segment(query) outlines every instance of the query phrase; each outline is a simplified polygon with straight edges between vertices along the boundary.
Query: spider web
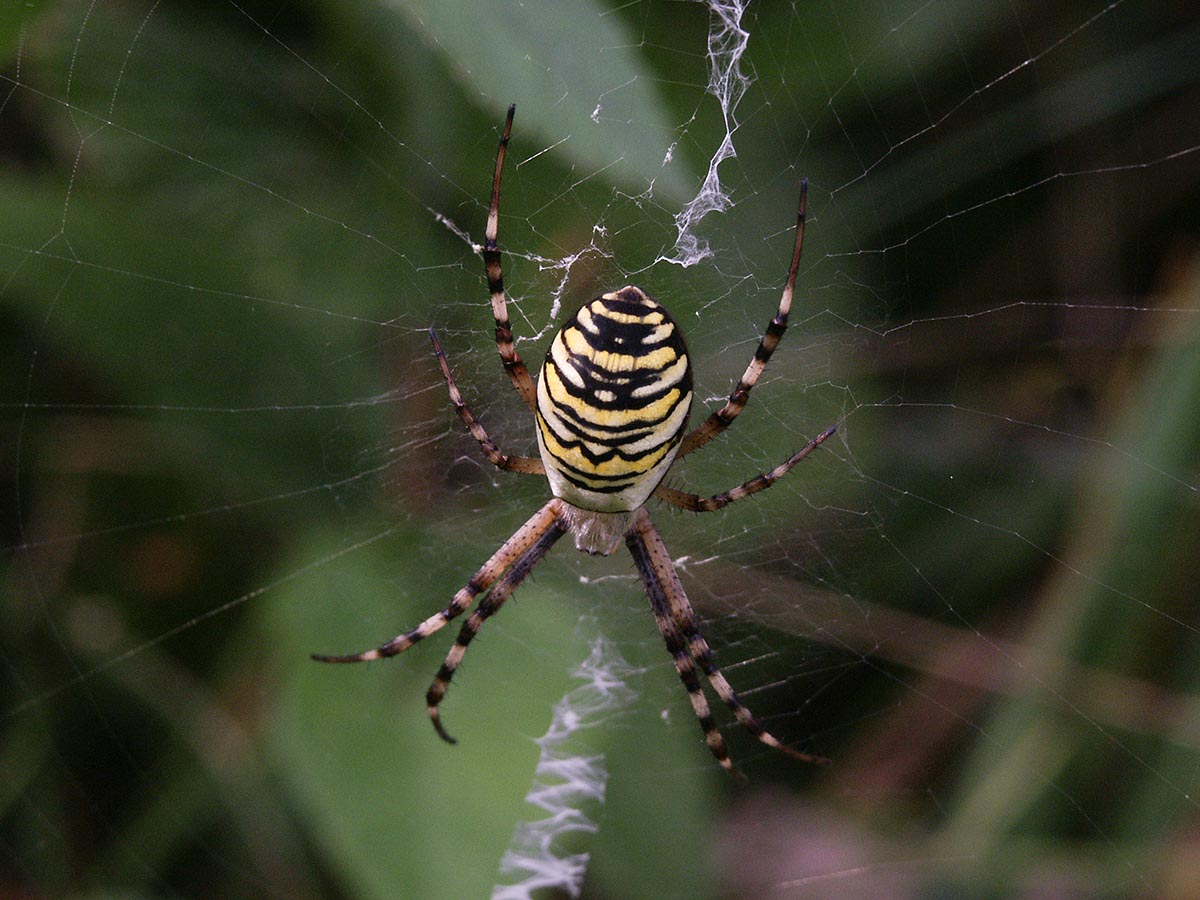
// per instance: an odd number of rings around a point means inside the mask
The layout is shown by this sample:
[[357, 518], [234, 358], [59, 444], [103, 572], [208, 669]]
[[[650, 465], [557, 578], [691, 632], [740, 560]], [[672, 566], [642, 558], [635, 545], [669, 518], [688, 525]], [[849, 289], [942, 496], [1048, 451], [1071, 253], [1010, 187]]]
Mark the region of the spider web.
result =
[[[1195, 559], [1200, 462], [1200, 271], [1196, 268], [1198, 25], [1155, 2], [824, 4], [176, 4], [96, 1], [31, 4], [0, 20], [6, 66], [0, 78], [0, 409], [0, 518], [3, 528], [0, 893], [17, 896], [328, 897], [1190, 897], [1196, 882]], [[562, 544], [473, 644], [443, 709], [459, 747], [443, 747], [424, 721], [423, 692], [453, 638], [453, 626], [389, 664], [328, 669], [306, 655], [372, 646], [435, 611], [545, 498], [545, 483], [492, 471], [449, 408], [425, 330], [436, 327], [468, 401], [504, 449], [531, 453], [529, 417], [498, 367], [478, 253], [497, 132], [508, 102], [518, 105], [499, 228], [519, 352], [533, 365], [573, 305], [609, 287], [635, 282], [672, 308], [687, 334], [703, 408], [722, 403], [779, 302], [801, 176], [809, 178], [809, 229], [789, 331], [736, 425], [669, 474], [673, 487], [711, 494], [769, 469], [831, 423], [839, 435], [772, 489], [709, 515], [652, 510], [725, 673], [775, 735], [835, 761], [827, 770], [798, 766], [721, 720], [749, 788], [728, 784], [708, 754], [627, 558], [587, 559]]]

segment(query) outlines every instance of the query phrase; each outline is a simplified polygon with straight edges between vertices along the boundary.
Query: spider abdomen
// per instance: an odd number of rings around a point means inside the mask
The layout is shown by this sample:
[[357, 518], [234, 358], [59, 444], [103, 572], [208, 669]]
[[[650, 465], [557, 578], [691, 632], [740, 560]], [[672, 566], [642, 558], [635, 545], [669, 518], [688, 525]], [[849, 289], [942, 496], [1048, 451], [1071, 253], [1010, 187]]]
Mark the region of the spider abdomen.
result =
[[665, 308], [638, 288], [629, 286], [587, 302], [556, 334], [542, 367], [537, 386], [538, 446], [554, 495], [581, 509], [608, 512], [632, 511], [644, 504], [672, 463], [685, 429], [692, 398], [692, 373], [686, 347], [677, 325]]

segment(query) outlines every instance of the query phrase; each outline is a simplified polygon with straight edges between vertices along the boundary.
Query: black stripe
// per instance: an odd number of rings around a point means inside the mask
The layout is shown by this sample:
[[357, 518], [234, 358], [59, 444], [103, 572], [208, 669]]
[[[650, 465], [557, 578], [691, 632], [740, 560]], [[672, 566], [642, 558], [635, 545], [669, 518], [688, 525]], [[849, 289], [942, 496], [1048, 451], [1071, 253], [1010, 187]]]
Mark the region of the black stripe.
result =
[[647, 343], [646, 339], [658, 329], [669, 323], [665, 321], [654, 325], [638, 323], [618, 322], [593, 312], [591, 320], [597, 329], [594, 333], [578, 321], [578, 314], [564, 326], [563, 330], [576, 330], [592, 348], [598, 350], [611, 350], [616, 347], [635, 356], [664, 347], [670, 347], [678, 351], [680, 346], [677, 340], [678, 328], [674, 327], [668, 339]]
[[[634, 462], [643, 459], [674, 439], [675, 435], [669, 435], [640, 451], [632, 453], [625, 448], [642, 439], [655, 436], [653, 431], [646, 431], [622, 437], [617, 441], [600, 438], [572, 429], [567, 435], [554, 428], [548, 428], [556, 440], [566, 448], [578, 450], [590, 462], [597, 465], [618, 458], [628, 462]], [[590, 445], [598, 445], [606, 449], [599, 452], [592, 450]]]
[[[560, 330], [577, 332], [594, 350], [626, 353], [635, 356], [643, 356], [663, 348], [671, 348], [678, 355], [686, 351], [680, 336], [678, 326], [668, 320], [652, 325], [644, 325], [637, 323], [618, 322], [593, 313], [590, 320], [596, 328], [594, 332], [579, 322], [579, 313], [574, 316]], [[650, 342], [646, 341], [655, 331], [667, 325], [672, 325], [672, 333], [666, 338]]]
[[659, 312], [670, 318], [664, 308], [654, 300], [643, 294], [637, 294], [631, 291], [625, 291], [615, 297], [600, 296], [587, 305], [598, 302], [606, 309], [618, 314], [643, 318], [653, 312]]
[[[558, 473], [569, 482], [579, 488], [590, 492], [604, 494], [613, 494], [620, 493], [626, 490], [632, 485], [638, 482], [637, 478], [627, 479], [623, 484], [603, 485], [596, 485], [577, 479], [561, 468]], [[601, 478], [612, 476], [596, 476]]]
[[[652, 437], [661, 431], [661, 426], [679, 404], [675, 404], [662, 421], [624, 428], [599, 425], [579, 417], [565, 407], [554, 407], [553, 411], [560, 416], [565, 435], [561, 429], [551, 428], [552, 433], [562, 442], [570, 446], [580, 446], [583, 442], [596, 443], [615, 450], [628, 446], [648, 437]], [[657, 447], [674, 436], [673, 435], [658, 442]], [[640, 458], [646, 454], [642, 453], [630, 458]], [[584, 449], [585, 454], [591, 452]]]
[[787, 326], [786, 316], [776, 316], [769, 325], [755, 352], [755, 359], [765, 364], [769, 359], [781, 340]]
[[570, 473], [574, 473], [580, 478], [588, 481], [609, 482], [613, 484], [622, 483], [626, 485], [643, 480], [647, 473], [643, 471], [636, 471], [619, 474], [605, 474], [586, 471], [570, 464], [555, 456], [556, 469], [570, 480]]
[[[566, 364], [585, 381], [583, 389], [589, 393], [599, 390], [611, 390], [618, 394], [629, 393], [638, 388], [650, 387], [663, 380], [663, 372], [679, 363], [681, 356], [659, 369], [637, 368], [630, 370], [615, 371], [601, 367], [586, 357], [567, 350]], [[690, 359], [685, 365], [685, 371], [675, 386], [690, 378]], [[546, 363], [558, 367], [558, 363], [548, 354]], [[634, 356], [638, 354], [624, 354]]]
[[[619, 383], [614, 380], [597, 379], [590, 370], [572, 366], [572, 370], [580, 376], [584, 382], [583, 386], [578, 386], [564, 376], [560, 367], [548, 359], [543, 370], [553, 368], [557, 374], [567, 394], [581, 401], [583, 405], [603, 411], [622, 411], [637, 412], [659, 401], [673, 390], [678, 390], [684, 396], [692, 391], [690, 365], [679, 380], [653, 391], [644, 390], [662, 379], [652, 378], [639, 379], [635, 384], [634, 379], [623, 379]], [[595, 395], [603, 390], [614, 394], [611, 400], [601, 399]], [[638, 388], [643, 392], [635, 398], [632, 392]], [[617, 429], [619, 426], [597, 426]]]
[[[565, 437], [557, 430], [549, 426], [539, 412], [539, 423], [554, 436], [556, 440], [566, 448], [578, 450], [592, 463], [597, 465], [618, 458], [626, 462], [637, 462], [657, 452], [665, 445], [670, 445], [678, 440], [683, 428], [646, 449], [635, 453], [623, 452], [621, 448], [633, 442], [628, 440], [619, 445], [586, 437], [580, 440]], [[596, 454], [586, 444], [598, 442], [609, 449]], [[556, 455], [555, 459], [564, 465], [568, 465]]]

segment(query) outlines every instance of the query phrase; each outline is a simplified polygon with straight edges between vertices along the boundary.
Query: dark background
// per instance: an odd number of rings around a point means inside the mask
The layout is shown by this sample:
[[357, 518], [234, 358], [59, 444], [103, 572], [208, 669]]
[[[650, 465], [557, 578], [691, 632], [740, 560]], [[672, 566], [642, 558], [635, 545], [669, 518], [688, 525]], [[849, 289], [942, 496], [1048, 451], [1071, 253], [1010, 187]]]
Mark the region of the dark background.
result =
[[[611, 778], [596, 835], [574, 835], [562, 846], [591, 852], [584, 897], [1186, 898], [1198, 895], [1197, 569], [1200, 420], [1200, 270], [1197, 266], [1200, 25], [1167, 3], [755, 4], [745, 13], [747, 90], [735, 112], [735, 157], [718, 169], [733, 206], [698, 227], [713, 253], [689, 268], [672, 264], [676, 212], [695, 194], [727, 125], [707, 87], [709, 11], [688, 3], [129, 2], [23, 4], [0, 14], [0, 887], [3, 897], [485, 897], [516, 824], [542, 815], [524, 802], [552, 709], [600, 633], [629, 661], [635, 698], [580, 737], [580, 752], [604, 753]], [[786, 270], [799, 177], [810, 177], [810, 229], [790, 333], [737, 426], [670, 476], [672, 485], [711, 494], [771, 467], [832, 422], [840, 435], [768, 493], [708, 517], [654, 511], [728, 676], [785, 741], [835, 760], [827, 770], [800, 766], [725, 728], [749, 787], [731, 784], [709, 757], [626, 557], [586, 560], [564, 543], [478, 639], [443, 709], [460, 746], [445, 747], [424, 721], [423, 692], [453, 636], [449, 630], [392, 663], [330, 670], [307, 655], [371, 647], [434, 612], [546, 497], [545, 483], [492, 471], [449, 408], [424, 330], [436, 325], [469, 403], [511, 452], [533, 453], [532, 426], [497, 364], [478, 257], [497, 133], [509, 102], [519, 104], [500, 225], [521, 352], [533, 364], [573, 307], [600, 290], [637, 282], [669, 306], [686, 329], [706, 406], [727, 394], [774, 309]]]

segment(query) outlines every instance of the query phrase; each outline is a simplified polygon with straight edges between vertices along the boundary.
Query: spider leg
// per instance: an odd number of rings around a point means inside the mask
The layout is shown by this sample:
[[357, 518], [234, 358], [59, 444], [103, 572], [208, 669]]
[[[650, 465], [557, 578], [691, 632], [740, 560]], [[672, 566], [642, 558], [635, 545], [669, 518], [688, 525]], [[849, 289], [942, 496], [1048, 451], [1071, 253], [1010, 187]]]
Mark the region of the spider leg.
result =
[[438, 708], [445, 695], [454, 674], [461, 663], [469, 644], [487, 619], [495, 614], [552, 547], [568, 531], [565, 523], [556, 519], [514, 563], [481, 601], [479, 606], [465, 621], [454, 643], [429, 688], [426, 697], [428, 711], [434, 727], [440, 737], [449, 743], [457, 743], [442, 725]]
[[704, 445], [724, 431], [743, 410], [748, 400], [749, 394], [764, 370], [786, 329], [803, 246], [807, 187], [807, 179], [802, 179], [793, 254], [786, 282], [777, 311], [760, 341], [750, 363], [724, 406], [710, 415], [703, 423], [685, 436], [677, 456], [682, 457]]
[[[681, 652], [700, 666], [714, 689], [742, 726], [762, 743], [802, 761], [827, 765], [828, 759], [792, 750], [768, 732], [740, 699], [716, 664], [710, 647], [699, 631], [698, 621], [660, 536], [643, 508], [640, 512], [627, 538], [658, 616], [660, 606], [671, 621], [671, 629], [682, 646]], [[660, 596], [657, 602], [650, 586], [653, 581]]]
[[659, 485], [655, 490], [653, 496], [671, 505], [688, 510], [699, 512], [715, 511], [737, 500], [768, 488], [836, 432], [837, 425], [831, 427], [810, 441], [800, 450], [783, 463], [768, 472], [757, 476], [737, 487], [709, 497], [704, 497]]
[[506, 569], [518, 563], [547, 534], [560, 527], [562, 501], [553, 498], [519, 528], [469, 580], [444, 610], [431, 616], [418, 625], [376, 648], [355, 654], [343, 655], [313, 655], [313, 659], [321, 662], [344, 663], [367, 661], [397, 655], [440, 629], [467, 609], [477, 595], [491, 587]]
[[535, 389], [525, 364], [515, 349], [503, 282], [501, 255], [497, 244], [501, 176], [515, 112], [515, 105], [510, 105], [497, 152], [490, 203], [485, 233], [483, 256], [496, 329], [496, 342], [503, 366], [513, 384], [531, 411], [536, 408]]
[[[626, 541], [650, 601], [656, 623], [674, 663], [678, 674], [685, 687], [711, 753], [725, 770], [741, 781], [746, 777], [735, 767], [729, 757], [725, 743], [702, 689], [688, 645], [680, 631], [678, 623], [671, 613], [671, 602], [656, 551], [648, 540], [649, 534], [658, 537], [643, 507], [639, 512], [633, 526], [626, 535]], [[667, 558], [667, 566], [672, 577], [675, 571]], [[661, 553], [666, 554], [659, 538], [657, 545]]]
[[520, 456], [512, 456], [502, 453], [469, 409], [452, 375], [442, 347], [434, 330], [430, 328], [429, 333], [440, 368], [447, 384], [451, 400], [457, 413], [472, 435], [477, 441], [488, 460], [502, 470], [531, 474], [544, 474], [544, 467], [540, 459]]

